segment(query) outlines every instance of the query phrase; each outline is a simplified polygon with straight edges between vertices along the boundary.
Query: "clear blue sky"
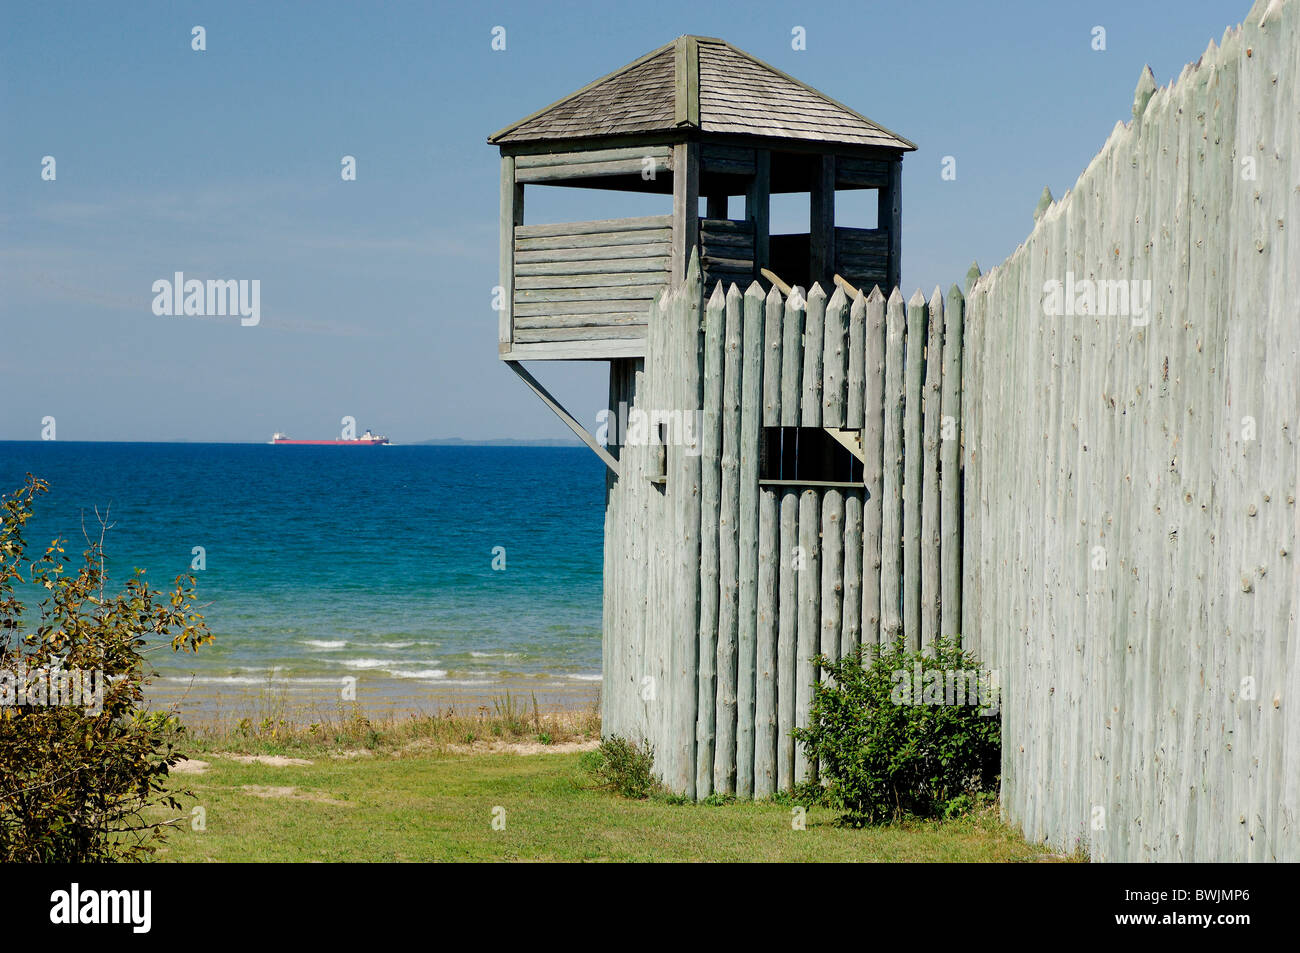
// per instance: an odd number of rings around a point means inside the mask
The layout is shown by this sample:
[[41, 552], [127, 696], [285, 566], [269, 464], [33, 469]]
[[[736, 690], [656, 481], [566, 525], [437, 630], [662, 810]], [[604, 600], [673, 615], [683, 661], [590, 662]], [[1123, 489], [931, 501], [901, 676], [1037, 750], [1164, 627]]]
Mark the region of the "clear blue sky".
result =
[[[435, 437], [563, 437], [569, 433], [498, 360], [490, 291], [497, 281], [498, 160], [485, 136], [684, 32], [720, 36], [919, 143], [904, 163], [904, 290], [959, 281], [974, 258], [987, 268], [1003, 259], [1027, 233], [1043, 185], [1062, 195], [1129, 109], [1140, 68], [1149, 62], [1162, 86], [1246, 14], [1249, 3], [1202, 0], [1126, 0], [1122, 2], [857, 2], [834, 4], [662, 0], [656, 3], [22, 3], [4, 0], [0, 40], [0, 439], [38, 439], [45, 415], [56, 417], [58, 439], [265, 441], [276, 428], [301, 437], [335, 436], [343, 414], [403, 442]], [[232, 319], [158, 317], [151, 310], [153, 282], [179, 270], [197, 278], [260, 278], [262, 325], [248, 329]], [[591, 422], [605, 398], [606, 365], [558, 363], [532, 366], [580, 418]], [[556, 190], [528, 198], [530, 219], [599, 217], [607, 197]], [[340, 180], [340, 158], [357, 157], [357, 182]], [[957, 157], [957, 181], [940, 181], [944, 155]], [[206, 27], [206, 52], [191, 51], [192, 26]], [[1105, 53], [1090, 49], [1095, 25], [1107, 29]], [[42, 181], [41, 160], [56, 157], [57, 180]], [[496, 25], [507, 28], [504, 53], [489, 46]], [[806, 28], [807, 50], [790, 48], [794, 26]]]

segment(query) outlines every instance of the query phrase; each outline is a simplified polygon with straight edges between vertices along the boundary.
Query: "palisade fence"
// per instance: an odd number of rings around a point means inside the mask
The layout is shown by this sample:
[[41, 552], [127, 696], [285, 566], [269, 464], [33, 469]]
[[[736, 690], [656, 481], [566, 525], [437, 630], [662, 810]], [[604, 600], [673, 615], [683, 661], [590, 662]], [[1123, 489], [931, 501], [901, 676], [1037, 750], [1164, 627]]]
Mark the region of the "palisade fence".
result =
[[[1055, 204], [1044, 203], [1031, 236], [1008, 260], [978, 281], [970, 292], [964, 379], [966, 476], [964, 634], [1003, 681], [1003, 811], [1032, 838], [1068, 849], [1081, 844], [1102, 860], [1300, 860], [1300, 554], [1296, 554], [1300, 386], [1300, 3], [1261, 2], [1172, 85], [1158, 90], [1149, 72], [1142, 74], [1130, 123], [1120, 124], [1070, 192]], [[1050, 282], [1074, 284], [1073, 316], [1045, 314]]]
[[[1165, 89], [1143, 72], [1129, 123], [1120, 123], [1066, 197], [1041, 201], [1032, 233], [1008, 260], [947, 296], [807, 292], [717, 286], [704, 304], [698, 263], [650, 308], [646, 357], [612, 361], [610, 410], [703, 409], [701, 425], [678, 428], [682, 439], [611, 439], [621, 472], [609, 479], [606, 516], [604, 731], [650, 742], [667, 786], [700, 799], [715, 791], [761, 797], [815, 775], [789, 736], [805, 720], [818, 675], [810, 660], [901, 637], [913, 649], [956, 635], [1002, 682], [1002, 813], [1030, 838], [1103, 860], [1300, 860], [1300, 443], [1300, 1], [1264, 0]], [[813, 437], [828, 434], [856, 456], [848, 468]]]
[[[604, 731], [650, 742], [667, 786], [699, 799], [715, 792], [764, 797], [815, 774], [789, 733], [807, 721], [818, 653], [837, 659], [862, 645], [903, 637], [913, 649], [958, 635], [961, 598], [960, 397], [963, 295], [955, 286], [947, 297], [872, 293], [792, 289], [790, 294], [718, 283], [704, 305], [698, 261], [693, 258], [686, 280], [651, 307], [646, 358], [613, 362], [609, 418], [650, 414], [650, 439], [611, 431], [610, 447], [620, 460], [620, 476], [610, 478], [606, 517]], [[654, 411], [670, 411], [661, 433]]]

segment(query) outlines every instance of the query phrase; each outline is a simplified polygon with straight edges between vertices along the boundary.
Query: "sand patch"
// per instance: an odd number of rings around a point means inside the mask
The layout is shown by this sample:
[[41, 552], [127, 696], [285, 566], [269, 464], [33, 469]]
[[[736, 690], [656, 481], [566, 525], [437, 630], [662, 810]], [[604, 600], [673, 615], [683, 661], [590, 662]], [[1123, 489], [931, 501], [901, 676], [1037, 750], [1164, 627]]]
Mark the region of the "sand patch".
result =
[[345, 805], [349, 803], [319, 793], [303, 792], [292, 786], [278, 786], [244, 785], [241, 789], [246, 793], [257, 797], [268, 798], [278, 798], [324, 804], [339, 805]]
[[508, 742], [499, 740], [477, 741], [468, 745], [449, 745], [446, 750], [458, 753], [471, 754], [494, 754], [503, 753], [523, 755], [582, 752], [596, 749], [600, 743], [599, 738], [585, 741], [574, 741], [546, 744], [536, 741], [524, 741]]
[[313, 763], [309, 760], [276, 755], [249, 755], [226, 753], [218, 753], [219, 757], [227, 758], [245, 764], [260, 764], [277, 767], [298, 766], [308, 766]]
[[333, 759], [351, 759], [361, 757], [368, 757], [373, 755], [372, 751], [365, 749], [350, 749], [335, 752], [331, 752], [329, 756]]
[[209, 762], [193, 759], [182, 759], [170, 768], [170, 774], [199, 775], [205, 773], [210, 766]]

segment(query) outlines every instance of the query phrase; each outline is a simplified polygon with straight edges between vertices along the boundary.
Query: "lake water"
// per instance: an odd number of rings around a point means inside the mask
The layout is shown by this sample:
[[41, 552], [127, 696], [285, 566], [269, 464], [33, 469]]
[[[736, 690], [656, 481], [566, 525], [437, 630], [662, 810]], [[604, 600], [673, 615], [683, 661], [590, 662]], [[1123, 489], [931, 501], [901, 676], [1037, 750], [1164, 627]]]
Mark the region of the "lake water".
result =
[[49, 443], [0, 441], [0, 492], [11, 493], [29, 471], [51, 482], [51, 492], [40, 499], [27, 536], [33, 551], [57, 535], [83, 548], [82, 519], [95, 528], [94, 508], [111, 513], [106, 548], [111, 583], [121, 583], [136, 565], [160, 588], [190, 569], [200, 546], [207, 566], [196, 573], [203, 610], [217, 641], [194, 655], [155, 654], [157, 696], [193, 709], [235, 708], [255, 695], [333, 705], [351, 676], [359, 702], [370, 708], [435, 710], [447, 704], [482, 704], [506, 691], [553, 705], [589, 704], [599, 688], [604, 474], [602, 464], [585, 448], [420, 446], [326, 447], [214, 444]]

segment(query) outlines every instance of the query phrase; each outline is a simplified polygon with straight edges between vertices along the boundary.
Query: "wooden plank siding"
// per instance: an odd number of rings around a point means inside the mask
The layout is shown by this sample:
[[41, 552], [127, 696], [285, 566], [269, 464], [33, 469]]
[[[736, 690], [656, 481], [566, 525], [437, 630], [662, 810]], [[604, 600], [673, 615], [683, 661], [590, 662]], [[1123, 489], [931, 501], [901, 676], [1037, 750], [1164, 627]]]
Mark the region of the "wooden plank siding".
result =
[[835, 272], [854, 286], [868, 293], [876, 286], [883, 288], [890, 287], [889, 278], [890, 235], [886, 227], [874, 229], [835, 227]]
[[755, 262], [755, 230], [753, 222], [706, 218], [699, 221], [701, 256], [701, 261], [707, 287], [711, 287], [717, 281], [738, 285], [746, 291], [749, 283], [758, 277]]
[[512, 324], [514, 345], [621, 340], [643, 341], [646, 336], [646, 315], [652, 299], [667, 284], [673, 228], [670, 215], [569, 223], [515, 226], [514, 233]]

